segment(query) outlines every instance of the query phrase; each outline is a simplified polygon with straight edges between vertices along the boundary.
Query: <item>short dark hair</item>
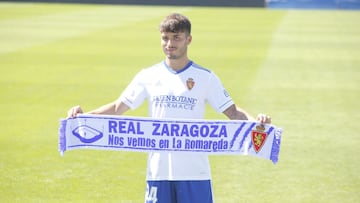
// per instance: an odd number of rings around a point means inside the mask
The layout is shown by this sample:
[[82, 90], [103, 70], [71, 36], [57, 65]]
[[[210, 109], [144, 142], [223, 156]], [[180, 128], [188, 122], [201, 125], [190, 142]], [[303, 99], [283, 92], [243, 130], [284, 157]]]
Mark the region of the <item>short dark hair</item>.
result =
[[185, 32], [189, 34], [191, 33], [191, 23], [187, 17], [181, 14], [177, 13], [173, 13], [164, 18], [164, 19], [160, 24], [160, 32], [171, 32], [175, 33], [180, 32]]

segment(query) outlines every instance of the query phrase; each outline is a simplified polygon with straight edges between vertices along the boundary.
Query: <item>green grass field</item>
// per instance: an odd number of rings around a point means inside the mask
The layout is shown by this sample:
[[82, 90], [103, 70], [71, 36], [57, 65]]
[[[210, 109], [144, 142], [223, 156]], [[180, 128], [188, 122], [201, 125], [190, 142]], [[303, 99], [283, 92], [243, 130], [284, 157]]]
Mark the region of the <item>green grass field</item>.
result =
[[[163, 60], [158, 29], [158, 24], [163, 17], [173, 11], [184, 13], [193, 21], [193, 40], [189, 52], [191, 59], [217, 73], [238, 105], [255, 115], [260, 112], [272, 114], [274, 124], [284, 128], [279, 163], [274, 166], [270, 161], [246, 156], [211, 156], [212, 171], [215, 199], [217, 203], [349, 203], [360, 202], [360, 80], [360, 11], [316, 11], [227, 8], [157, 7], [60, 4], [28, 4], [0, 3], [0, 120], [0, 202], [109, 202], [132, 203], [144, 202], [146, 154], [90, 150], [79, 150], [67, 152], [64, 157], [60, 156], [57, 148], [59, 119], [64, 117], [71, 106], [81, 104], [86, 111], [116, 99], [131, 79], [140, 69]], [[127, 115], [146, 116], [148, 112], [145, 105]], [[206, 119], [226, 119], [209, 108]]]

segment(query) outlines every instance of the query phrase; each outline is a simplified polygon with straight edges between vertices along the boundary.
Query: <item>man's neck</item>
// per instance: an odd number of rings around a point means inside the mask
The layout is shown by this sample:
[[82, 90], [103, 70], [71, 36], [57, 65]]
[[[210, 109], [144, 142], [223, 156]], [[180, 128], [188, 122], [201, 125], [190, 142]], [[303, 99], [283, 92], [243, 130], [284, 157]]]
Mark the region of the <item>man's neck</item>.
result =
[[178, 71], [184, 68], [190, 61], [188, 58], [180, 59], [168, 59], [167, 57], [166, 62], [166, 64], [175, 71]]

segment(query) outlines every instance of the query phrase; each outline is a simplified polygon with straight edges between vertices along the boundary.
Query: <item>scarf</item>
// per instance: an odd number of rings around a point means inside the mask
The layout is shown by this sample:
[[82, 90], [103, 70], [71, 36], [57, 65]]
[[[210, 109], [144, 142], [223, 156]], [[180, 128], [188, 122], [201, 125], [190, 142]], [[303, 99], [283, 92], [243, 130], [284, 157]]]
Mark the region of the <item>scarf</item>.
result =
[[120, 150], [142, 152], [159, 152], [164, 151], [178, 153], [203, 153], [211, 155], [229, 155], [233, 154], [242, 155], [249, 155], [266, 159], [271, 160], [274, 164], [278, 162], [282, 131], [282, 129], [270, 124], [262, 124], [253, 121], [233, 120], [208, 120], [186, 119], [164, 119], [141, 117], [82, 114], [74, 118], [61, 119], [59, 131], [59, 150], [62, 156], [65, 151], [85, 148], [111, 150]]

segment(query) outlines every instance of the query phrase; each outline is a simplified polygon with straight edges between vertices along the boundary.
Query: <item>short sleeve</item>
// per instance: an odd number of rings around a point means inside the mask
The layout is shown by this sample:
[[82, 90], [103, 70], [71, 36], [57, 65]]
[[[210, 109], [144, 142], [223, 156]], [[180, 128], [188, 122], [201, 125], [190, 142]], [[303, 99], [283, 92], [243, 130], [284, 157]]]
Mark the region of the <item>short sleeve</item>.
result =
[[144, 101], [147, 97], [147, 94], [146, 89], [144, 83], [144, 70], [142, 70], [136, 75], [130, 83], [125, 89], [122, 93], [118, 100], [126, 104], [127, 105], [132, 109], [134, 109], [140, 106]]
[[212, 72], [211, 73], [209, 80], [207, 92], [207, 100], [208, 102], [218, 113], [222, 113], [224, 111], [234, 103], [232, 99], [226, 90], [218, 77]]

